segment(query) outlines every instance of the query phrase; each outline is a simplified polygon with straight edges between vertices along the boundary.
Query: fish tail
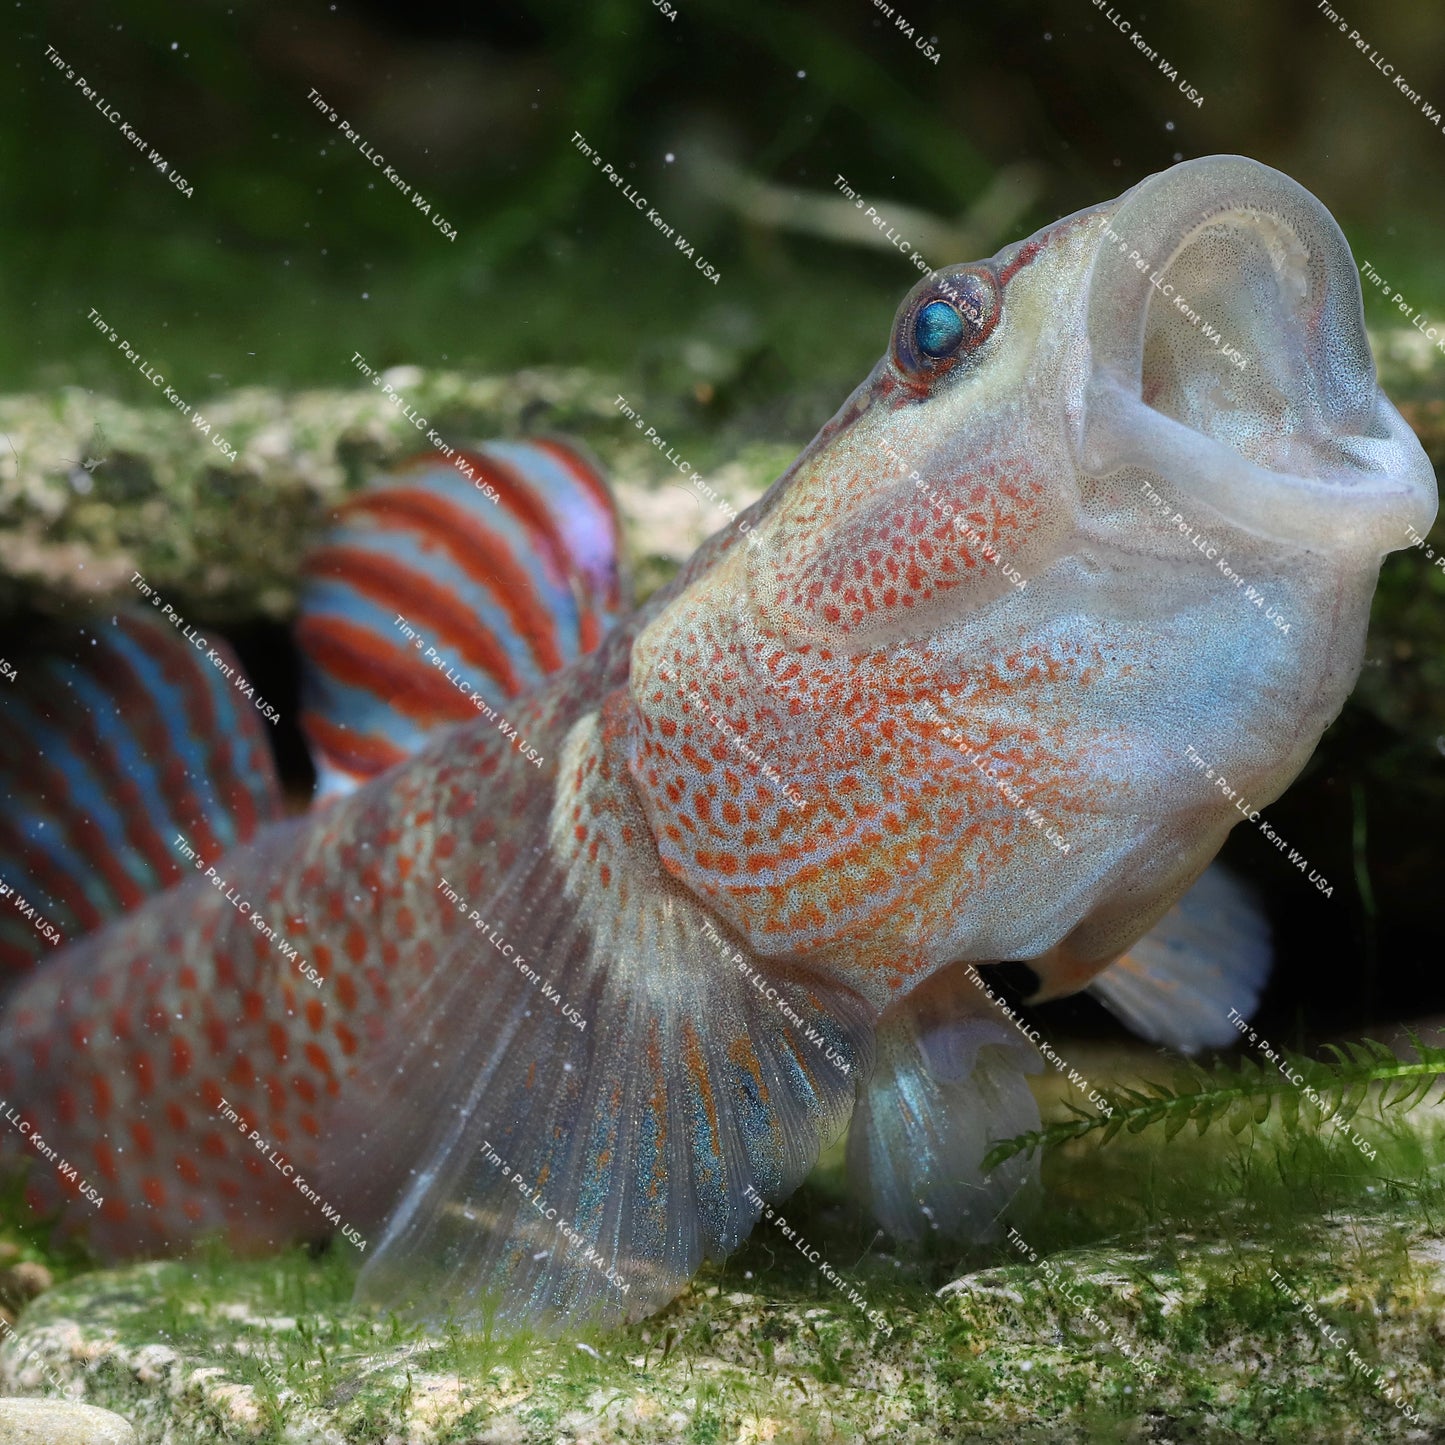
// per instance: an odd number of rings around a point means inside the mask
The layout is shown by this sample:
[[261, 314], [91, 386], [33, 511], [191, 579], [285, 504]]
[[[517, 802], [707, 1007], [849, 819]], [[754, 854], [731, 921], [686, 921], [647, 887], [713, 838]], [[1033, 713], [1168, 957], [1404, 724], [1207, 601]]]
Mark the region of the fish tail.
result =
[[343, 794], [417, 751], [438, 728], [478, 719], [507, 722], [509, 704], [596, 647], [629, 605], [620, 570], [621, 535], [617, 509], [601, 470], [575, 442], [545, 438], [424, 454], [383, 476], [339, 507], [335, 524], [308, 553], [296, 637], [303, 662], [303, 729], [316, 767], [318, 800]]
[[165, 889], [192, 870], [183, 844], [212, 857], [249, 840], [263, 825], [284, 813], [281, 794], [264, 725], [238, 659], [221, 638], [201, 633], [167, 605], [164, 611], [133, 607], [37, 638], [23, 657], [15, 679], [0, 686], [0, 785], [7, 802], [0, 824], [0, 994], [9, 990], [42, 959]]

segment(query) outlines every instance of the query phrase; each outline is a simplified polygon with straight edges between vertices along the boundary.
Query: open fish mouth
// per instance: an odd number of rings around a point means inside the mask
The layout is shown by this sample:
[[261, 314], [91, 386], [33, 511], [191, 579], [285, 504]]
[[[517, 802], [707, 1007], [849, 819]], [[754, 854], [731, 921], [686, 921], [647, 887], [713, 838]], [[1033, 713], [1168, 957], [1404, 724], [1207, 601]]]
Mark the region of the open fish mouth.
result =
[[1320, 201], [1286, 175], [1241, 156], [1213, 156], [1188, 162], [1146, 180], [1124, 196], [1105, 228], [1090, 279], [1087, 326], [1092, 361], [1076, 453], [1083, 472], [1100, 477], [1129, 466], [1144, 467], [1247, 532], [1275, 541], [1329, 552], [1376, 556], [1406, 544], [1408, 527], [1427, 532], [1437, 508], [1434, 472], [1416, 437], [1379, 388], [1364, 325], [1358, 274], [1345, 236]]

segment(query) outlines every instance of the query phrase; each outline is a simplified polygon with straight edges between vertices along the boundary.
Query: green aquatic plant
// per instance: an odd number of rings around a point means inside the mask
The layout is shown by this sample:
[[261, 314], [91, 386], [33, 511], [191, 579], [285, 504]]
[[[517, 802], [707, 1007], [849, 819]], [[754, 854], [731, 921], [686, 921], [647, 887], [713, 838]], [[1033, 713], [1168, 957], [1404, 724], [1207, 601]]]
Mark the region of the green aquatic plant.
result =
[[1415, 1058], [1402, 1058], [1375, 1038], [1324, 1047], [1334, 1061], [1265, 1048], [1265, 1063], [1246, 1056], [1236, 1061], [1219, 1058], [1209, 1068], [1189, 1060], [1171, 1084], [1144, 1080], [1137, 1088], [1121, 1084], [1105, 1092], [1096, 1111], [1065, 1102], [1070, 1116], [994, 1144], [982, 1163], [986, 1171], [1011, 1158], [1098, 1133], [1102, 1145], [1126, 1129], [1133, 1134], [1163, 1123], [1166, 1143], [1192, 1121], [1200, 1136], [1222, 1119], [1236, 1135], [1250, 1124], [1264, 1124], [1276, 1104], [1286, 1131], [1297, 1131], [1302, 1100], [1318, 1108], [1321, 1124], [1347, 1125], [1374, 1090], [1380, 1111], [1406, 1112], [1424, 1101], [1435, 1081], [1445, 1075], [1445, 1048], [1428, 1046], [1412, 1030], [1405, 1031]]

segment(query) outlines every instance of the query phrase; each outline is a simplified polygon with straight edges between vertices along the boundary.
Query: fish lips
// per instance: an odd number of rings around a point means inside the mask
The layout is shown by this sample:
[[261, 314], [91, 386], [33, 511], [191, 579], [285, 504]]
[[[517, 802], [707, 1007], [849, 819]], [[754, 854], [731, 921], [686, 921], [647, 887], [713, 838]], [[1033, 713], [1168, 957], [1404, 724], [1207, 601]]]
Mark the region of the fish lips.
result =
[[1260, 539], [1364, 559], [1409, 545], [1408, 528], [1428, 533], [1437, 508], [1435, 474], [1417, 438], [1379, 388], [1365, 329], [1359, 278], [1347, 241], [1326, 208], [1302, 186], [1276, 170], [1241, 156], [1213, 156], [1186, 162], [1146, 179], [1122, 197], [1106, 221], [1089, 279], [1087, 322], [1090, 363], [1074, 445], [1081, 472], [1099, 479], [1131, 466], [1155, 473], [1184, 496]]

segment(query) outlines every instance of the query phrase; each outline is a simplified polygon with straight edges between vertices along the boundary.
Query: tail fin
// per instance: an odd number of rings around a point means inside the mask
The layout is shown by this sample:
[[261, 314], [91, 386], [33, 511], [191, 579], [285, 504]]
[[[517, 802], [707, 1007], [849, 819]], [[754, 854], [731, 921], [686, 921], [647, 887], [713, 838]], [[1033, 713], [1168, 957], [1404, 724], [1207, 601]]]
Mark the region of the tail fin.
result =
[[1217, 864], [1211, 865], [1189, 891], [1136, 945], [1096, 977], [1089, 990], [1112, 1012], [1141, 1037], [1187, 1052], [1231, 1044], [1239, 1037], [1230, 1019], [1230, 1009], [1247, 1018], [1253, 1013], [1269, 975], [1272, 951], [1269, 923], [1249, 888]]
[[343, 793], [408, 757], [439, 727], [494, 714], [597, 645], [627, 606], [619, 573], [620, 531], [615, 505], [600, 471], [572, 444], [551, 439], [489, 445], [475, 452], [423, 455], [341, 506], [338, 524], [307, 556], [309, 580], [295, 634], [305, 664], [303, 726], [316, 764], [319, 799]]
[[0, 991], [52, 948], [86, 933], [179, 879], [184, 861], [173, 844], [177, 832], [212, 857], [244, 842], [284, 811], [270, 748], [259, 716], [235, 683], [245, 677], [231, 649], [157, 613], [132, 608], [75, 629], [20, 660], [14, 682], [0, 682], [0, 894]]
[[988, 1239], [1007, 1204], [1037, 1177], [1038, 1162], [1015, 1157], [985, 1177], [979, 1166], [991, 1143], [1039, 1127], [1040, 1113], [1024, 1075], [1043, 1070], [1038, 1053], [987, 1003], [959, 964], [943, 970], [885, 1012], [878, 1026], [874, 1069], [854, 1114], [846, 1153], [853, 1190], [867, 1203], [878, 1222], [896, 1238], [917, 1241], [935, 1234], [947, 1238]]

